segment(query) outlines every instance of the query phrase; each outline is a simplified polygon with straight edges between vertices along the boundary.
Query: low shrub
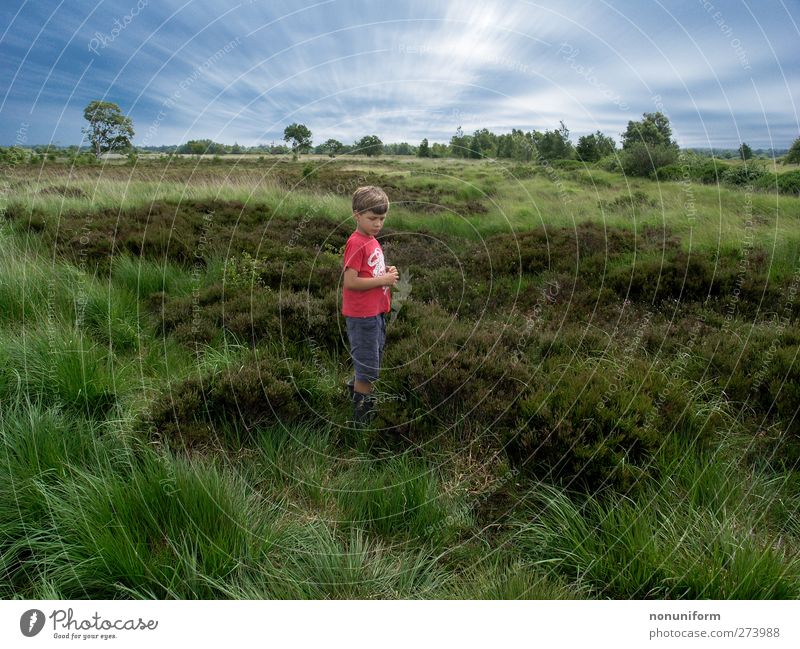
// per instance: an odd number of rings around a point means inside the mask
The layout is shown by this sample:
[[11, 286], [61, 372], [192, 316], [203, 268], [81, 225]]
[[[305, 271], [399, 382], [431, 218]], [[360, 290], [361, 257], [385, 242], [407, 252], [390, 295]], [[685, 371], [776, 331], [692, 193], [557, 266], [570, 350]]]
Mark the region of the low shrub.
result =
[[678, 158], [678, 146], [661, 145], [649, 146], [643, 143], [635, 143], [621, 150], [619, 155], [622, 168], [625, 174], [633, 176], [644, 177], [650, 176], [653, 172], [663, 167], [674, 164]]
[[521, 338], [518, 330], [509, 325], [485, 320], [478, 323], [457, 319], [435, 306], [409, 302], [391, 330], [387, 332], [387, 345], [384, 363], [386, 370], [380, 381], [381, 391], [393, 397], [381, 405], [382, 422], [398, 431], [429, 440], [431, 434], [446, 434], [463, 424], [495, 431], [514, 420], [515, 399], [521, 394], [531, 378], [530, 369], [523, 362], [508, 362], [526, 350], [531, 332]]
[[797, 196], [800, 195], [800, 170], [795, 170], [784, 173], [776, 174], [769, 172], [765, 173], [755, 180], [755, 187], [761, 190], [774, 192], [777, 191], [778, 193]]
[[710, 438], [710, 433], [723, 424], [722, 414], [709, 415], [701, 404], [695, 402], [681, 378], [680, 385], [671, 385], [666, 376], [642, 360], [633, 359], [626, 365], [609, 366], [588, 362], [565, 367], [552, 362], [547, 363], [548, 373], [536, 378], [531, 389], [519, 402], [517, 424], [504, 431], [506, 450], [513, 465], [528, 474], [547, 481], [557, 481], [570, 487], [579, 487], [593, 492], [608, 489], [630, 491], [638, 487], [645, 477], [654, 477], [657, 471], [653, 459], [667, 440], [677, 440], [702, 447]]
[[190, 377], [171, 385], [169, 391], [157, 398], [143, 420], [143, 424], [155, 439], [180, 447], [191, 447], [212, 445], [227, 447], [253, 443], [255, 430], [261, 427], [283, 423], [300, 423], [314, 420], [328, 410], [333, 392], [319, 382], [315, 369], [293, 359], [257, 355], [238, 366]]
[[725, 172], [732, 168], [729, 164], [712, 160], [699, 159], [684, 163], [679, 162], [662, 167], [651, 173], [652, 178], [659, 181], [695, 181], [704, 184], [718, 184]]
[[325, 348], [335, 347], [341, 336], [335, 325], [337, 316], [337, 294], [330, 290], [323, 299], [306, 292], [297, 292], [289, 290], [277, 291], [267, 288], [235, 288], [227, 291], [222, 283], [218, 282], [201, 290], [195, 295], [170, 298], [156, 293], [149, 302], [155, 314], [163, 334], [174, 332], [179, 340], [190, 345], [194, 343], [207, 344], [231, 334], [237, 340], [255, 346], [265, 341], [284, 347], [312, 339]]
[[760, 167], [750, 164], [745, 164], [738, 166], [734, 166], [728, 169], [721, 174], [721, 179], [723, 183], [734, 186], [740, 186], [753, 185], [761, 179], [765, 175], [765, 171]]

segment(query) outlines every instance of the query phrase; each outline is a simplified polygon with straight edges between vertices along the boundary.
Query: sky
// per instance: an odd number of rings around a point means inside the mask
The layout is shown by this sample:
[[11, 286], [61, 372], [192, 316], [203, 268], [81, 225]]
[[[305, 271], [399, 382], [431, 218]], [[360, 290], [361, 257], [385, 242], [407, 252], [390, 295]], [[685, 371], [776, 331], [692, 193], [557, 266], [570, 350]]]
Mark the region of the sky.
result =
[[677, 143], [685, 147], [735, 148], [744, 141], [754, 148], [787, 148], [800, 134], [797, 93], [800, 88], [800, 0], [634, 0], [588, 0], [533, 2], [522, 0], [233, 0], [4, 0], [0, 9], [0, 145], [82, 144], [83, 108], [94, 99], [115, 102], [134, 122], [136, 146], [175, 144], [202, 138], [245, 145], [281, 143], [284, 128], [295, 121], [309, 126], [315, 145], [334, 137], [347, 145], [370, 133], [388, 142], [448, 141], [460, 125], [465, 134], [484, 127], [494, 132], [555, 129], [563, 119], [573, 139], [598, 130], [618, 140], [628, 121], [659, 110], [669, 117]]

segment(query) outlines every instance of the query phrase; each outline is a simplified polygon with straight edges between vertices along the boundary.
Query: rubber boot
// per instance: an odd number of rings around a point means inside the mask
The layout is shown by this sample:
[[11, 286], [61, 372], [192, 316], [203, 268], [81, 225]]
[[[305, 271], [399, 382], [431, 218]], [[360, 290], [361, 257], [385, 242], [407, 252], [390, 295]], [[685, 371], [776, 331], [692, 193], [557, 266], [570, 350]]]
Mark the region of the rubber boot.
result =
[[375, 398], [370, 394], [354, 392], [353, 399], [353, 422], [357, 428], [366, 428], [371, 424], [375, 415], [374, 408]]

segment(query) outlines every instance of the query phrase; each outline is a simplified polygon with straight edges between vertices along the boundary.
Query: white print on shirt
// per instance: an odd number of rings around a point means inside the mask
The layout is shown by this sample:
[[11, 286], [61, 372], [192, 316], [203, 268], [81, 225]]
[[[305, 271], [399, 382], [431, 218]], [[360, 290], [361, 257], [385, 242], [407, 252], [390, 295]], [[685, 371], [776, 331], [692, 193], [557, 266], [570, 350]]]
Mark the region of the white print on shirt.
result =
[[[376, 247], [368, 258], [367, 263], [372, 269], [373, 277], [377, 277], [385, 274], [385, 263], [382, 251], [380, 248]], [[389, 286], [384, 286], [383, 290], [385, 294], [389, 291]]]

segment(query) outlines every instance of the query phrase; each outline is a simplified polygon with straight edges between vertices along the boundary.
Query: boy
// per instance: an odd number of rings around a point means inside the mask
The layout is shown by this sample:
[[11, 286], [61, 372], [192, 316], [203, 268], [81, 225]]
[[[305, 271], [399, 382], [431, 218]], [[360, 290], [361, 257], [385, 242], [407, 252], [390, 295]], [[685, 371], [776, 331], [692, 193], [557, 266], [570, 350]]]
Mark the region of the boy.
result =
[[353, 404], [353, 421], [358, 426], [366, 426], [372, 421], [374, 404], [371, 385], [377, 380], [385, 342], [385, 314], [391, 310], [390, 287], [398, 283], [399, 275], [395, 266], [386, 267], [382, 249], [376, 238], [382, 227], [389, 208], [389, 199], [382, 189], [372, 186], [357, 188], [353, 195], [352, 207], [356, 228], [346, 243], [344, 255], [342, 314], [346, 320], [348, 337], [355, 370], [355, 378], [348, 384]]

